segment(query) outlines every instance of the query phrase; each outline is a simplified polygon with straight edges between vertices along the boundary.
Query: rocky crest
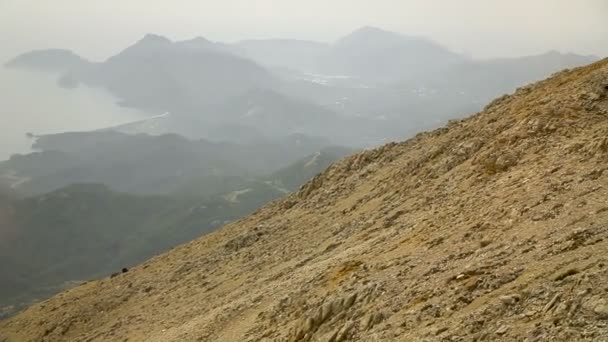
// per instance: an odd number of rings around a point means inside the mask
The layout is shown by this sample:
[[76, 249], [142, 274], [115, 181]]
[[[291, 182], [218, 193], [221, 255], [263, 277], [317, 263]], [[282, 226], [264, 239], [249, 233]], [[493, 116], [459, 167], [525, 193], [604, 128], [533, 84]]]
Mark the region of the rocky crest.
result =
[[394, 143], [344, 159], [302, 187], [300, 191], [218, 231], [168, 252], [116, 277], [89, 282], [39, 304], [0, 325], [0, 341], [253, 341], [580, 341], [604, 341], [608, 335], [608, 67], [608, 59], [586, 67], [562, 72], [549, 79], [520, 89], [515, 94], [495, 100], [480, 113], [401, 143]]

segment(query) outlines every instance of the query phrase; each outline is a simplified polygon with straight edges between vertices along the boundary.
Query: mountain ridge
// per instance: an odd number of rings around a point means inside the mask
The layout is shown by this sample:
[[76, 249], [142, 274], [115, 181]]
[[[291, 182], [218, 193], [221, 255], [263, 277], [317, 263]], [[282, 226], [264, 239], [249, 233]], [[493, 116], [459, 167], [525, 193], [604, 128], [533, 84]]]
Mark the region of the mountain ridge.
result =
[[[408, 36], [375, 28], [362, 28], [331, 44], [292, 40], [251, 40], [228, 44], [201, 38], [173, 42], [164, 37], [150, 34], [101, 63], [87, 63], [64, 72], [59, 81], [60, 86], [72, 88], [82, 84], [103, 88], [115, 96], [121, 105], [156, 114], [170, 112], [171, 116], [152, 121], [139, 127], [143, 133], [177, 133], [196, 139], [225, 135], [236, 142], [260, 137], [277, 138], [289, 133], [273, 126], [256, 127], [221, 119], [255, 112], [276, 122], [290, 120], [289, 114], [311, 112], [310, 118], [300, 115], [299, 126], [289, 125], [292, 131], [331, 139], [334, 144], [367, 147], [393, 140], [408, 138], [414, 132], [435, 127], [463, 113], [478, 111], [484, 103], [525, 83], [541, 79], [560, 69], [582, 65], [595, 61], [595, 57], [550, 53], [532, 57], [483, 60], [475, 60], [457, 53], [427, 38]], [[337, 116], [341, 119], [340, 125], [349, 125], [350, 130], [330, 130]], [[317, 119], [324, 114], [328, 117], [326, 125]], [[69, 58], [58, 65], [72, 65]], [[265, 102], [277, 100], [270, 106]], [[273, 92], [281, 97], [269, 96]]]

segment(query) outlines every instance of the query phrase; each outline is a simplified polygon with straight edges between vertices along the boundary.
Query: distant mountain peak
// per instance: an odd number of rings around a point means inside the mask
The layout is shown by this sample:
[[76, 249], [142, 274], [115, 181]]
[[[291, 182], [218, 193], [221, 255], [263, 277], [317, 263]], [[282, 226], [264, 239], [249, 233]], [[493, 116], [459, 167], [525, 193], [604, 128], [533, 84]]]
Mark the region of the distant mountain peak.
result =
[[126, 56], [139, 56], [149, 54], [154, 51], [163, 50], [172, 46], [174, 42], [163, 36], [149, 33], [132, 45], [128, 47], [116, 55], [109, 58], [108, 61], [114, 61], [122, 58]]
[[398, 35], [400, 34], [373, 26], [364, 26], [352, 32], [351, 35], [364, 34], [394, 34]]
[[41, 70], [58, 71], [63, 71], [84, 65], [88, 63], [87, 61], [72, 51], [67, 49], [48, 49], [44, 50], [36, 50], [24, 53], [12, 59], [5, 64], [7, 67], [24, 68], [28, 68]]
[[189, 41], [189, 42], [196, 43], [213, 43], [213, 42], [201, 36], [198, 36], [190, 40]]
[[220, 45], [205, 38], [201, 36], [198, 36], [192, 39], [177, 42], [177, 44], [188, 47], [195, 48], [204, 48], [215, 47], [216, 45]]
[[388, 48], [401, 45], [408, 44], [412, 42], [423, 42], [427, 44], [440, 45], [430, 40], [422, 37], [410, 36], [370, 26], [366, 26], [352, 32], [348, 35], [338, 40], [335, 45], [343, 47], [365, 47], [365, 49], [384, 48]]
[[340, 41], [344, 41], [358, 39], [377, 39], [381, 37], [385, 39], [389, 38], [397, 40], [401, 40], [410, 38], [411, 40], [412, 37], [404, 35], [400, 33], [395, 32], [386, 30], [380, 28], [369, 26], [365, 26], [354, 31], [340, 40]]
[[160, 35], [149, 33], [148, 32], [143, 38], [138, 41], [138, 43], [154, 43], [158, 44], [159, 43], [166, 44], [170, 44], [173, 42], [172, 41], [165, 37]]
[[[587, 55], [579, 54], [568, 51], [561, 51], [553, 49], [539, 55], [539, 56], [550, 57], [586, 57], [591, 58], [595, 60], [599, 60], [599, 57], [591, 55]], [[590, 59], [589, 63], [593, 62]]]
[[338, 40], [333, 46], [330, 56], [321, 62], [322, 68], [334, 74], [342, 74], [377, 80], [384, 82], [391, 82], [426, 74], [461, 62], [467, 58], [451, 51], [447, 48], [432, 40], [424, 37], [410, 36], [373, 27], [365, 26]]

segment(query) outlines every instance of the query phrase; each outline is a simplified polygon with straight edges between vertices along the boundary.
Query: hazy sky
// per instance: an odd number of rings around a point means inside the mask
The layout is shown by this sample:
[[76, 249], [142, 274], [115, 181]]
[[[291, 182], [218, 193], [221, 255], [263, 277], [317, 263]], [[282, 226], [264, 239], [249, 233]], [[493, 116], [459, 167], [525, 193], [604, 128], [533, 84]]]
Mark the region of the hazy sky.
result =
[[429, 36], [457, 51], [469, 53], [477, 57], [522, 55], [542, 52], [552, 49], [608, 56], [608, 0], [170, 0], [0, 0], [0, 54], [2, 58], [30, 49], [52, 47], [70, 48], [84, 56], [96, 60], [104, 59], [149, 32], [165, 35], [173, 39], [184, 39], [199, 35], [215, 40], [233, 41], [244, 38], [292, 37], [296, 38], [331, 41], [361, 26], [371, 25], [408, 34]]

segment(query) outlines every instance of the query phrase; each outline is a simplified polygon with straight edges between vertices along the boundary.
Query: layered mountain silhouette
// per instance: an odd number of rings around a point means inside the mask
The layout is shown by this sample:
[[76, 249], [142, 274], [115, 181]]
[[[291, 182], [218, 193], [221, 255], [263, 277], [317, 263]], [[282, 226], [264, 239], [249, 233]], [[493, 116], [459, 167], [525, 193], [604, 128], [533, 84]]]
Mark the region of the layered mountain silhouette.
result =
[[418, 37], [410, 37], [370, 27], [366, 27], [358, 30], [336, 42], [321, 62], [321, 68], [327, 72], [354, 76], [371, 80], [386, 81], [399, 81], [405, 79], [418, 79], [428, 73], [440, 72], [456, 64], [464, 62], [466, 58], [453, 52], [430, 40]]
[[68, 341], [81, 340], [211, 341], [370, 341], [499, 340], [602, 341], [608, 334], [607, 260], [608, 240], [608, 209], [606, 201], [608, 146], [608, 59], [589, 66], [563, 71], [546, 80], [520, 88], [515, 93], [495, 99], [479, 113], [400, 143], [393, 143], [343, 159], [304, 185], [299, 191], [269, 205], [250, 216], [130, 269], [127, 273], [83, 284], [41, 303], [0, 324], [0, 336], [9, 341], [28, 340]]
[[372, 81], [397, 81], [407, 78], [419, 77], [428, 72], [433, 72], [470, 59], [452, 52], [431, 40], [420, 37], [411, 37], [371, 27], [364, 27], [338, 40], [333, 44], [326, 44], [314, 42], [297, 40], [250, 40], [237, 43], [237, 47], [242, 54], [269, 68], [281, 68], [328, 75], [341, 75], [366, 79]]
[[[582, 56], [570, 53], [564, 54], [555, 51], [551, 51], [543, 54], [518, 58], [503, 58], [480, 61], [468, 61], [438, 73], [430, 73], [426, 83], [421, 84], [430, 89], [457, 89], [471, 96], [476, 97], [476, 101], [487, 101], [496, 95], [493, 88], [506, 89], [514, 89], [521, 85], [525, 79], [539, 80], [555, 72], [565, 68], [570, 68], [594, 62], [596, 58], [592, 56]], [[411, 87], [420, 86], [421, 82], [403, 82]]]
[[[62, 86], [73, 87], [83, 84], [108, 90], [125, 105], [156, 113], [171, 112], [171, 116], [159, 124], [165, 133], [177, 133], [195, 139], [205, 138], [211, 140], [218, 129], [234, 140], [243, 135], [258, 138], [274, 139], [297, 133], [330, 139], [334, 144], [356, 146], [374, 146], [386, 141], [404, 138], [421, 129], [436, 127], [449, 119], [480, 110], [484, 103], [495, 97], [514, 90], [519, 85], [544, 78], [561, 69], [583, 65], [595, 61], [597, 57], [555, 53], [529, 57], [479, 61], [453, 52], [430, 39], [399, 34], [366, 26], [330, 44], [286, 39], [244, 41], [231, 44], [213, 42], [201, 37], [175, 42], [161, 36], [149, 34], [131, 46], [101, 63], [90, 63], [66, 50], [34, 51], [17, 57], [6, 65], [13, 67], [54, 71], [63, 74], [59, 81]], [[286, 128], [271, 125], [262, 129], [258, 125], [235, 123], [233, 118], [243, 118], [252, 113], [274, 122], [294, 121]], [[336, 121], [347, 124], [348, 130], [337, 129]]]

